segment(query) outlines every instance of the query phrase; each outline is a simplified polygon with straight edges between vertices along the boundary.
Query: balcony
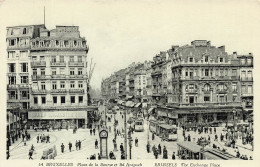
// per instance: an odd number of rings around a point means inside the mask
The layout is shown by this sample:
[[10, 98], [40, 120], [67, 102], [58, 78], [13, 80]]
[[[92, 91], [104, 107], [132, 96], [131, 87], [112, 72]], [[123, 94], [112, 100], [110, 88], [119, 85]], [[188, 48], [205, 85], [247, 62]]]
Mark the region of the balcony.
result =
[[20, 44], [16, 44], [18, 45], [9, 46], [11, 45], [7, 46], [7, 50], [19, 50], [24, 49], [25, 50], [30, 49], [30, 45]]
[[69, 62], [69, 66], [75, 66], [79, 67], [80, 66], [84, 67], [84, 62]]
[[33, 61], [35, 62], [31, 62], [31, 67], [46, 67], [46, 61]]
[[19, 87], [21, 89], [28, 89], [30, 87], [29, 84], [20, 84]]
[[186, 89], [186, 93], [198, 93], [198, 90], [196, 89]]
[[250, 97], [254, 96], [253, 93], [243, 93], [242, 92], [241, 97]]
[[32, 80], [41, 80], [42, 78], [42, 80], [46, 79], [46, 75], [32, 75]]
[[69, 75], [69, 78], [83, 78], [83, 75]]
[[84, 89], [71, 89], [70, 88], [69, 93], [84, 93]]
[[32, 90], [32, 94], [46, 94], [48, 92], [45, 90]]
[[8, 75], [6, 76], [16, 76], [16, 73], [12, 72], [10, 72], [6, 74]]
[[241, 102], [217, 102], [219, 103], [213, 102], [208, 102], [206, 103], [173, 103], [169, 105], [172, 106], [178, 107], [176, 106], [183, 107], [206, 107], [204, 108], [211, 107], [215, 107], [228, 106], [237, 107], [241, 106]]
[[51, 64], [51, 67], [56, 66], [61, 67], [65, 67], [66, 66], [66, 62], [51, 62], [50, 66]]
[[22, 72], [18, 74], [21, 76], [29, 76], [29, 72]]
[[66, 75], [64, 74], [61, 74], [57, 75], [51, 75], [51, 78], [54, 79], [65, 79], [66, 77]]
[[53, 89], [50, 91], [51, 93], [62, 94], [67, 93], [67, 90], [65, 89]]
[[15, 84], [8, 84], [7, 87], [7, 89], [18, 89], [19, 85]]
[[241, 79], [240, 77], [241, 81], [253, 81], [253, 77], [241, 77]]

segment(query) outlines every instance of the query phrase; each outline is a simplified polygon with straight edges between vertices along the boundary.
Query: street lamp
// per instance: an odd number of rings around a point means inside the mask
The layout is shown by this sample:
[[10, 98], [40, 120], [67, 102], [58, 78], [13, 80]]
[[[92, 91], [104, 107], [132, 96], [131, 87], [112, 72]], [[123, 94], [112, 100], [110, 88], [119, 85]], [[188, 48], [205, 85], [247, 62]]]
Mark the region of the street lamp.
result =
[[236, 127], [236, 110], [233, 110], [233, 117], [234, 115], [233, 120], [234, 121], [233, 124], [234, 129], [233, 134], [233, 138], [235, 141], [235, 133], [237, 128]]
[[132, 140], [131, 134], [128, 139], [129, 139], [129, 146], [130, 150], [129, 148], [130, 154], [130, 158], [131, 160], [131, 156], [132, 144], [133, 138]]

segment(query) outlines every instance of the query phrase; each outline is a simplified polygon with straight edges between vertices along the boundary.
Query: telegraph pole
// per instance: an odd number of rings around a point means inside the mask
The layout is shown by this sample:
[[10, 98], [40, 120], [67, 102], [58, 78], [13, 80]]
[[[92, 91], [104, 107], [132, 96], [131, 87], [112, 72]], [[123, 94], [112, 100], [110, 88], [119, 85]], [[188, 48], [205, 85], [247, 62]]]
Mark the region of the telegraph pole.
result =
[[125, 108], [124, 115], [124, 124], [125, 134], [124, 138], [125, 152], [125, 157], [127, 160], [127, 128], [126, 115], [126, 110]]

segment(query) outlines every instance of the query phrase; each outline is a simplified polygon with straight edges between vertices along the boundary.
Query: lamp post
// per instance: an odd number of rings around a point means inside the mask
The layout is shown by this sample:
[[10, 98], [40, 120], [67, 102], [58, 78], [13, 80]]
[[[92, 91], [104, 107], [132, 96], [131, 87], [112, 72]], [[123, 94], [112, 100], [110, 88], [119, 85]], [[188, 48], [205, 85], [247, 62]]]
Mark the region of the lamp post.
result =
[[130, 147], [129, 151], [129, 155], [130, 157], [129, 158], [131, 159], [131, 156], [132, 144], [133, 139], [132, 138], [130, 134], [129, 141], [129, 149]]
[[127, 160], [127, 129], [126, 116], [126, 108], [124, 111], [124, 125], [125, 133], [124, 138], [125, 152], [125, 157]]
[[237, 128], [236, 127], [236, 110], [233, 110], [233, 117], [234, 115], [233, 120], [234, 121], [233, 124], [234, 129], [233, 134], [233, 138], [235, 141], [235, 133]]

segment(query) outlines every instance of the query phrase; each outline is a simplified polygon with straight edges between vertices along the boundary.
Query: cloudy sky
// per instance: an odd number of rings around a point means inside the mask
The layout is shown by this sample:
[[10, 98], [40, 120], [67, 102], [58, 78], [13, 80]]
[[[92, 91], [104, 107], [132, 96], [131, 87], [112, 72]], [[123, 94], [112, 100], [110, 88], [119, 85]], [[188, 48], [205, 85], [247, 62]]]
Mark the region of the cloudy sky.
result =
[[91, 85], [96, 88], [100, 88], [101, 80], [117, 70], [127, 67], [131, 62], [143, 62], [146, 60], [152, 60], [152, 57], [161, 51], [169, 49], [171, 45], [181, 45], [190, 44], [191, 40], [200, 39], [210, 40], [213, 45], [217, 46], [226, 45], [226, 50], [230, 53], [236, 51], [240, 54], [256, 53], [259, 47], [260, 13], [260, 2], [255, 0], [239, 1], [223, 1], [219, 0], [213, 1], [204, 1], [200, 0], [192, 1], [177, 1], [134, 0], [130, 1], [116, 0], [94, 0], [90, 1], [54, 0], [1, 0], [0, 11], [0, 39], [1, 55], [6, 55], [5, 50], [5, 26], [43, 24], [43, 7], [46, 6], [46, 25], [48, 29], [52, 29], [57, 25], [75, 25], [80, 26], [81, 36], [86, 37], [90, 48], [88, 56], [97, 64], [92, 78]]

